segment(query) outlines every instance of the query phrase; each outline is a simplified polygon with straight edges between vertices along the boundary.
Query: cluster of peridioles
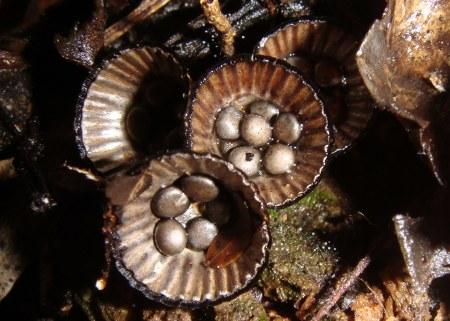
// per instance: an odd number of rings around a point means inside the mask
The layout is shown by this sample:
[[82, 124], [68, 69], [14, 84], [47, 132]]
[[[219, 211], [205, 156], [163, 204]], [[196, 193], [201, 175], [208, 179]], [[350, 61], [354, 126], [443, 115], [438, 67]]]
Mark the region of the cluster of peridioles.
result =
[[[161, 189], [156, 193], [152, 199], [151, 204], [152, 213], [161, 219], [156, 225], [154, 231], [154, 235], [155, 245], [162, 254], [167, 255], [175, 255], [183, 251], [186, 247], [195, 251], [202, 251], [207, 249], [218, 233], [220, 227], [227, 223], [230, 217], [227, 203], [223, 199], [219, 199], [219, 189], [214, 180], [205, 176], [195, 175], [182, 178], [170, 186]], [[203, 210], [204, 214], [199, 217], [197, 212]], [[189, 212], [190, 207], [195, 205], [196, 209], [190, 209], [194, 212]]]
[[295, 163], [294, 145], [300, 137], [302, 129], [301, 123], [293, 113], [280, 113], [279, 108], [274, 104], [268, 101], [260, 100], [256, 100], [243, 108], [250, 112], [246, 114], [236, 106], [229, 106], [222, 109], [218, 114], [216, 122], [216, 130], [217, 136], [221, 139], [220, 144], [221, 151], [227, 158], [233, 164], [247, 175], [252, 176], [257, 175], [260, 171], [262, 162], [264, 170], [273, 175], [287, 173]]

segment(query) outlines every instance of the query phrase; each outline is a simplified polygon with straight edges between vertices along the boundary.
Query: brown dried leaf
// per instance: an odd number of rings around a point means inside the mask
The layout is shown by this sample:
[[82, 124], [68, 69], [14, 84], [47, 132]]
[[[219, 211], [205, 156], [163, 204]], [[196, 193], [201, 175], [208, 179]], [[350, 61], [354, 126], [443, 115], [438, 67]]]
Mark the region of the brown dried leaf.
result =
[[379, 321], [383, 320], [384, 310], [383, 312], [384, 307], [381, 303], [383, 299], [383, 295], [381, 291], [377, 288], [373, 288], [371, 293], [365, 293], [357, 295], [351, 307], [351, 308], [354, 313], [354, 321]]
[[391, 262], [390, 266], [383, 270], [380, 274], [384, 296], [377, 297], [377, 300], [381, 299], [380, 303], [383, 305], [385, 313], [386, 320], [418, 320], [416, 321], [432, 320], [432, 317], [430, 313], [431, 307], [431, 303], [427, 294], [418, 292], [413, 285], [414, 281], [406, 272], [400, 262]]
[[[391, 0], [384, 13], [382, 19], [375, 21], [362, 43], [357, 55], [358, 68], [369, 90], [379, 106], [401, 117], [413, 121], [420, 129], [420, 140], [422, 152], [427, 156], [433, 171], [438, 181], [443, 184], [445, 180], [450, 180], [450, 170], [446, 168], [450, 158], [447, 145], [450, 135], [448, 128], [448, 107], [450, 100], [450, 63], [448, 59], [450, 52], [450, 21], [448, 13], [450, 9], [450, 0], [422, 0], [400, 1]], [[445, 116], [447, 120], [444, 126], [438, 124]]]
[[[374, 279], [370, 282], [363, 281], [344, 299], [351, 305], [342, 304], [326, 316], [331, 320], [374, 321], [397, 321], [401, 320], [416, 321], [430, 321], [447, 320], [447, 315], [443, 320], [442, 317], [446, 312], [444, 308], [434, 315], [431, 313], [433, 305], [427, 294], [416, 292], [413, 284], [414, 280], [407, 274], [403, 265], [400, 259], [398, 257], [388, 261], [386, 266], [378, 273], [378, 279]], [[444, 306], [441, 301], [434, 301], [435, 307]]]
[[241, 231], [231, 228], [225, 230], [217, 235], [208, 249], [206, 255], [206, 265], [211, 267], [220, 268], [225, 267], [240, 257], [240, 256], [248, 246], [250, 242], [250, 234], [246, 231]]
[[250, 214], [247, 208], [243, 209], [244, 205], [238, 211], [239, 214], [236, 219], [222, 229], [212, 242], [208, 249], [205, 257], [207, 266], [218, 268], [226, 267], [229, 264], [238, 259], [249, 246], [252, 236], [252, 232], [253, 232]]
[[450, 273], [450, 268], [447, 263], [450, 262], [450, 253], [445, 244], [434, 244], [431, 240], [431, 236], [423, 234], [423, 219], [419, 218], [415, 219], [402, 215], [398, 215], [393, 218], [397, 236], [406, 265], [408, 272], [412, 277], [415, 288], [418, 293], [426, 293], [432, 281], [437, 278]]

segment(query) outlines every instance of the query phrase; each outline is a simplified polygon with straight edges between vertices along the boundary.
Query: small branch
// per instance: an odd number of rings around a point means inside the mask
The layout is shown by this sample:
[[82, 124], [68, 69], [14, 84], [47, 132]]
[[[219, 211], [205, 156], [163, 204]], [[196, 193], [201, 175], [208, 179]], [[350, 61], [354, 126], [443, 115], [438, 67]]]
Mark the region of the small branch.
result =
[[81, 175], [88, 180], [98, 183], [102, 181], [102, 178], [96, 174], [91, 171], [90, 169], [86, 168], [81, 168], [76, 166], [72, 166], [66, 162], [63, 165], [63, 167], [69, 170], [79, 174]]
[[101, 276], [97, 280], [95, 285], [97, 290], [101, 291], [105, 289], [108, 283], [109, 278], [111, 270], [112, 262], [112, 250], [111, 245], [113, 241], [112, 236], [112, 232], [114, 227], [117, 223], [117, 217], [113, 213], [112, 209], [109, 205], [108, 207], [103, 215], [104, 225], [102, 229], [105, 239], [104, 245], [105, 249], [104, 255], [105, 261], [104, 267], [102, 269]]
[[[188, 26], [192, 32], [185, 34], [176, 34], [169, 38], [164, 45], [173, 50], [180, 59], [187, 60], [196, 60], [203, 59], [212, 53], [214, 45], [212, 40], [205, 39], [204, 35], [209, 35], [214, 33], [215, 27], [209, 24], [206, 27], [203, 15], [191, 21]], [[248, 0], [236, 11], [227, 15], [232, 27], [236, 34], [235, 37], [242, 35], [250, 28], [258, 24], [266, 21], [270, 21], [274, 16], [267, 7], [268, 4], [261, 0]], [[284, 18], [289, 19], [311, 14], [311, 8], [306, 4], [306, 0], [291, 0], [287, 3], [278, 4], [275, 15], [280, 15]], [[274, 3], [278, 3], [276, 0], [270, 0]]]
[[205, 15], [209, 23], [213, 25], [222, 35], [222, 49], [224, 53], [228, 56], [232, 56], [235, 50], [234, 45], [234, 41], [236, 34], [235, 30], [226, 16], [221, 12], [220, 4], [218, 0], [200, 0], [200, 3], [203, 9]]
[[124, 34], [130, 30], [135, 24], [140, 22], [146, 19], [156, 12], [168, 3], [171, 0], [143, 0], [139, 6], [131, 12], [128, 16], [121, 20], [115, 23], [106, 29], [105, 34], [105, 39], [104, 41], [106, 47], [110, 45]]
[[358, 263], [354, 269], [341, 277], [338, 281], [336, 287], [326, 298], [322, 300], [324, 302], [320, 308], [308, 321], [319, 321], [330, 312], [330, 311], [353, 284], [357, 281], [359, 277], [365, 270], [371, 262], [370, 254], [362, 258]]

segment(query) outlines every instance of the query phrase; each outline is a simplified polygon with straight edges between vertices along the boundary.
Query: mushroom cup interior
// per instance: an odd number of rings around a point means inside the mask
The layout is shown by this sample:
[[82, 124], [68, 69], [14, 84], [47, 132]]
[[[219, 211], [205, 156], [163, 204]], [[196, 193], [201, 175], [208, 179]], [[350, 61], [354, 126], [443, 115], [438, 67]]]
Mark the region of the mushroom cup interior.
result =
[[[315, 91], [297, 72], [283, 64], [270, 59], [257, 56], [253, 56], [249, 58], [241, 58], [221, 65], [212, 71], [202, 80], [194, 93], [187, 115], [186, 126], [191, 149], [195, 152], [216, 154], [226, 159], [230, 154], [221, 150], [221, 140], [216, 127], [217, 117], [224, 108], [232, 106], [244, 115], [249, 113], [249, 108], [254, 102], [259, 101], [267, 102], [276, 107], [280, 114], [287, 113], [295, 116], [302, 127], [301, 134], [297, 140], [289, 145], [290, 153], [293, 153], [293, 164], [289, 169], [273, 175], [274, 170], [268, 171], [269, 166], [261, 166], [257, 172], [253, 171], [249, 179], [256, 184], [267, 206], [272, 207], [282, 206], [304, 195], [317, 181], [327, 160], [330, 138], [327, 117], [322, 103]], [[279, 143], [274, 136], [266, 145], [257, 148], [261, 153], [262, 163], [271, 145]], [[273, 119], [269, 122], [273, 126]]]
[[[119, 269], [132, 285], [141, 291], [148, 297], [167, 304], [195, 305], [214, 302], [230, 296], [245, 288], [256, 276], [264, 264], [269, 240], [265, 206], [251, 183], [228, 163], [213, 156], [182, 153], [175, 153], [153, 160], [142, 173], [135, 186], [139, 191], [123, 205], [117, 208], [118, 223], [113, 232], [113, 252]], [[208, 203], [197, 202], [191, 198], [189, 207], [179, 216], [169, 219], [161, 219], [159, 213], [154, 213], [150, 205], [157, 192], [168, 186], [184, 187], [180, 182], [187, 177], [199, 177], [211, 179], [219, 188], [217, 199], [226, 201], [228, 219], [218, 229], [218, 234], [204, 251], [190, 248], [189, 244], [171, 256], [163, 252], [157, 245], [156, 226], [163, 221], [176, 221], [184, 228], [189, 227], [189, 221], [204, 216]]]
[[90, 159], [97, 170], [104, 173], [133, 162], [138, 157], [150, 154], [163, 149], [180, 147], [180, 139], [176, 136], [182, 126], [182, 119], [189, 87], [189, 80], [180, 64], [168, 53], [159, 48], [147, 47], [125, 49], [112, 58], [103, 62], [102, 66], [98, 68], [84, 84], [78, 107], [78, 114], [75, 125], [80, 149], [86, 157]]

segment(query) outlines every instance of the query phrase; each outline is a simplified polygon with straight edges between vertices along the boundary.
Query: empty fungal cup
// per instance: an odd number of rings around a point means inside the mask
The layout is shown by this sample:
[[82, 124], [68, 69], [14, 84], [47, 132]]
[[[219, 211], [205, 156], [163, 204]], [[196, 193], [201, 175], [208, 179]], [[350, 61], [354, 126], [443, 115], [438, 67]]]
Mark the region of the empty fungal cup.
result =
[[78, 145], [83, 157], [88, 158], [99, 172], [105, 173], [130, 164], [137, 159], [160, 150], [177, 147], [179, 140], [177, 136], [177, 129], [182, 123], [182, 117], [189, 86], [189, 78], [177, 60], [170, 54], [159, 48], [147, 47], [125, 49], [112, 58], [104, 61], [100, 67], [95, 70], [83, 86], [78, 105], [75, 126]]

